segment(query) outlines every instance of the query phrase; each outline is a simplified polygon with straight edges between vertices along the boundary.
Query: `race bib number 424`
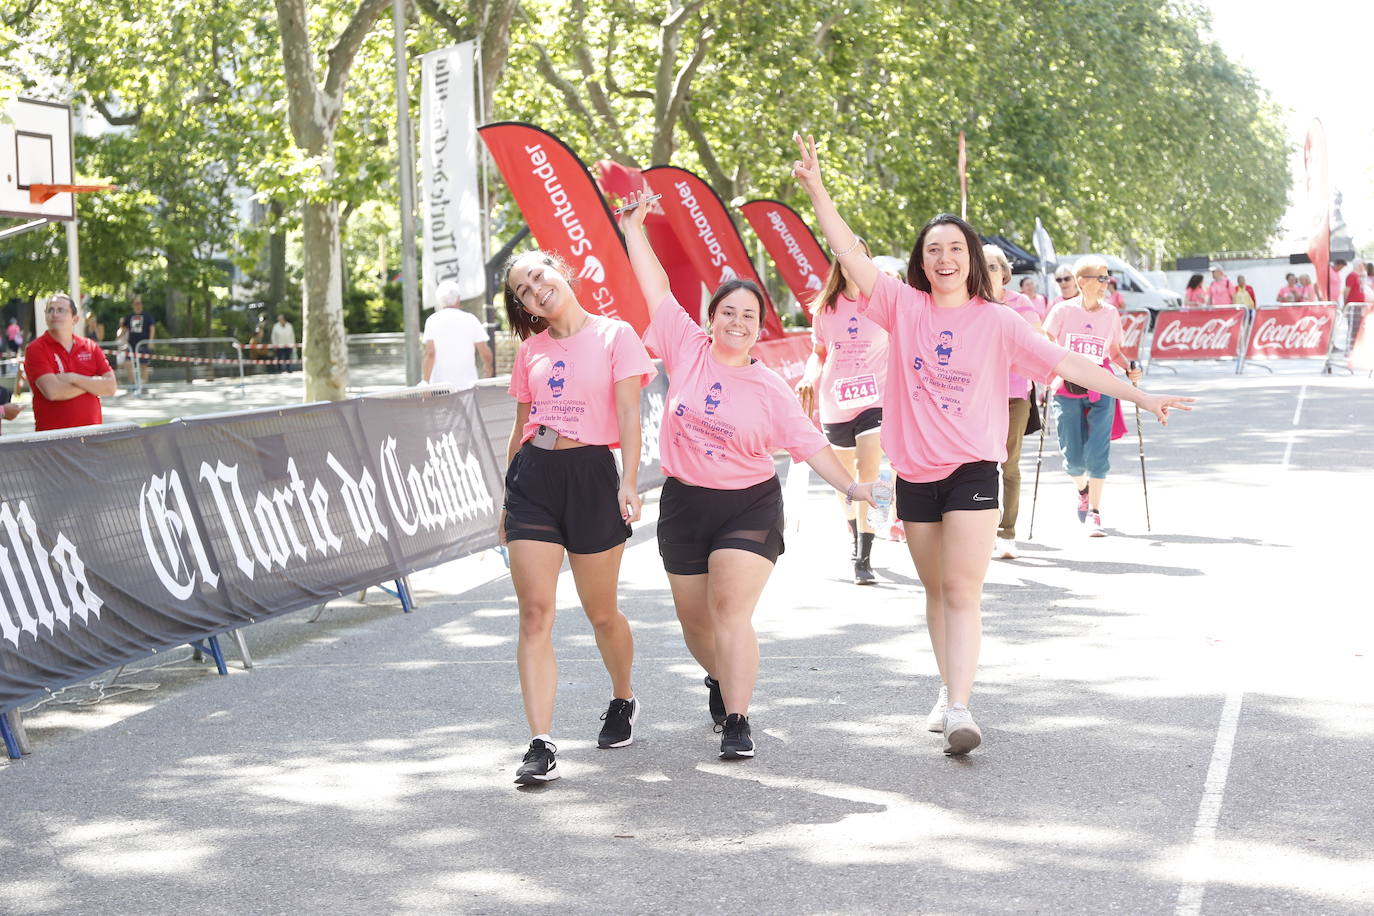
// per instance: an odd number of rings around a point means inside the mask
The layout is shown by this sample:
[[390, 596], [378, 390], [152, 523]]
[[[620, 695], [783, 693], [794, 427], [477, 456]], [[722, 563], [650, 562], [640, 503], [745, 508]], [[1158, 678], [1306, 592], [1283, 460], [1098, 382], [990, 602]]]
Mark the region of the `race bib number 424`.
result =
[[838, 380], [833, 384], [838, 406], [845, 409], [865, 407], [878, 402], [879, 394], [876, 378], [872, 373]]

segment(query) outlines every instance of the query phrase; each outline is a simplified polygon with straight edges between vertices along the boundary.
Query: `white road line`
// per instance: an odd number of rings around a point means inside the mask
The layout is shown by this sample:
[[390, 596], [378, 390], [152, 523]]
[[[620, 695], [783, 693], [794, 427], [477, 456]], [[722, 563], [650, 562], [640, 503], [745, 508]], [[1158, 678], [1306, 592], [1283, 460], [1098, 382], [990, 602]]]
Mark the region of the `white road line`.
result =
[[1290, 465], [1290, 461], [1296, 438], [1298, 427], [1308, 385], [1304, 384], [1300, 391], [1292, 421], [1292, 428], [1289, 433], [1288, 440], [1280, 469], [1286, 471]]
[[1175, 912], [1177, 916], [1196, 916], [1200, 914], [1208, 876], [1212, 863], [1215, 841], [1242, 703], [1243, 691], [1236, 688], [1228, 694], [1223, 708], [1192, 840], [1185, 863], [1186, 880], [1180, 891]]

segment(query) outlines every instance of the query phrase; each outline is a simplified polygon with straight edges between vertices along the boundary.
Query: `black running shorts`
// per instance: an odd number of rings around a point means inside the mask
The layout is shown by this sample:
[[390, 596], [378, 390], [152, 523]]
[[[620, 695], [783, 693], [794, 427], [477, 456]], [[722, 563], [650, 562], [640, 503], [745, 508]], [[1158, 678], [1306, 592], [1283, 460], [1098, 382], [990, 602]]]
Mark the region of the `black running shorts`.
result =
[[896, 484], [896, 502], [898, 519], [908, 522], [940, 522], [944, 513], [950, 511], [999, 509], [999, 481], [997, 463], [992, 461], [980, 461], [963, 464], [943, 480], [924, 483], [914, 483], [898, 477]]
[[855, 448], [858, 436], [880, 430], [882, 421], [882, 407], [872, 407], [864, 410], [853, 418], [841, 423], [823, 424], [824, 434], [832, 446], [839, 448]]
[[557, 450], [545, 450], [526, 443], [517, 453], [506, 474], [506, 541], [533, 540], [561, 544], [572, 554], [593, 554], [602, 552], [625, 542], [632, 532], [618, 505], [619, 475], [611, 450], [603, 445]]
[[708, 573], [708, 559], [711, 552], [720, 549], [738, 549], [755, 553], [774, 563], [784, 551], [782, 490], [778, 477], [774, 477], [748, 488], [733, 490], [696, 487], [668, 476], [662, 488], [658, 526], [659, 548], [667, 573], [678, 575], [699, 575]]

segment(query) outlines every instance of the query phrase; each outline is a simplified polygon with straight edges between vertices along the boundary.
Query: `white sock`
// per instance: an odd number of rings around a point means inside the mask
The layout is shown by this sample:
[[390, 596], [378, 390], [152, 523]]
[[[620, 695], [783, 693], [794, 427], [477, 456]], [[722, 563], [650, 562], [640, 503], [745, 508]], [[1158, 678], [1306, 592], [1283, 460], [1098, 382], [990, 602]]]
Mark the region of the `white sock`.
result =
[[532, 740], [542, 740], [546, 743], [550, 744], [554, 743], [550, 735], [546, 734], [533, 735]]

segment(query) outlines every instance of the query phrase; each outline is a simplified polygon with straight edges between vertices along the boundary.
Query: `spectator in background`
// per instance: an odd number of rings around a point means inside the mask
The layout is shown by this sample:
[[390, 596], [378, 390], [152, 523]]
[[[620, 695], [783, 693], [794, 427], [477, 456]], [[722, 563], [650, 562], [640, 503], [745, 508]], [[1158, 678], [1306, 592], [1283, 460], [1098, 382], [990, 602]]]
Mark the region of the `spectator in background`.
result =
[[83, 336], [98, 343], [103, 340], [104, 326], [98, 320], [94, 311], [88, 310], [85, 314], [83, 325]]
[[5, 331], [3, 344], [6, 351], [16, 354], [22, 350], [24, 342], [24, 336], [23, 331], [18, 322], [17, 318], [11, 317]]
[[1285, 275], [1285, 285], [1279, 289], [1276, 299], [1279, 303], [1290, 303], [1300, 301], [1301, 292], [1297, 286], [1297, 279], [1295, 274], [1291, 272]]
[[1304, 302], [1309, 302], [1318, 301], [1318, 295], [1316, 289], [1309, 276], [1305, 273], [1298, 276], [1295, 288], [1298, 297], [1293, 301]]
[[1365, 275], [1362, 281], [1364, 285], [1365, 298], [1364, 299], [1365, 303], [1374, 302], [1374, 261], [1367, 261], [1365, 264]]
[[1366, 299], [1363, 282], [1365, 275], [1364, 264], [1358, 259], [1352, 263], [1343, 283], [1344, 303], [1364, 303]]
[[116, 390], [115, 376], [102, 349], [94, 341], [76, 336], [77, 310], [71, 297], [58, 292], [49, 299], [45, 312], [48, 330], [29, 344], [25, 354], [25, 369], [33, 391], [35, 429], [39, 431], [100, 424], [102, 420], [101, 397], [113, 396]]
[[1034, 306], [1038, 315], [1042, 318], [1047, 314], [1048, 306], [1045, 297], [1037, 292], [1038, 285], [1034, 276], [1028, 275], [1023, 277], [1020, 283], [1020, 291]]
[[1257, 303], [1253, 287], [1246, 284], [1245, 279], [1243, 275], [1238, 275], [1236, 282], [1236, 288], [1234, 298], [1234, 304], [1248, 308], [1254, 308]]
[[296, 342], [293, 327], [284, 314], [279, 313], [277, 321], [272, 328], [270, 338], [271, 344], [274, 350], [274, 360], [273, 371], [279, 373], [289, 371], [289, 363], [293, 360]]
[[1226, 306], [1234, 304], [1234, 298], [1236, 287], [1221, 268], [1215, 266], [1212, 270], [1213, 281], [1208, 285], [1208, 298], [1212, 306]]
[[156, 333], [152, 316], [145, 313], [141, 295], [136, 294], [131, 303], [131, 312], [122, 318], [117, 338], [128, 349], [130, 356], [130, 377], [132, 382], [136, 367], [142, 365], [142, 381], [146, 384], [149, 380], [151, 372], [150, 354], [146, 350], [138, 351], [138, 344], [144, 340], [153, 341]]
[[1328, 283], [1326, 293], [1326, 299], [1343, 305], [1342, 293], [1343, 289], [1341, 274], [1346, 270], [1347, 262], [1343, 259], [1336, 259], [1328, 268]]
[[1106, 302], [1116, 308], [1118, 312], [1124, 312], [1125, 308], [1125, 304], [1124, 299], [1118, 288], [1118, 281], [1115, 276], [1111, 276], [1108, 283], [1109, 291], [1105, 298]]
[[485, 328], [475, 316], [461, 308], [459, 286], [455, 281], [445, 280], [438, 285], [436, 296], [439, 305], [425, 323], [423, 334], [422, 378], [426, 383], [447, 384], [460, 391], [473, 388], [478, 377], [473, 352], [481, 358], [483, 366], [482, 378], [494, 375], [494, 358]]
[[1208, 305], [1207, 293], [1203, 288], [1204, 275], [1195, 272], [1189, 279], [1185, 290], [1184, 301], [1186, 307], [1204, 307]]

